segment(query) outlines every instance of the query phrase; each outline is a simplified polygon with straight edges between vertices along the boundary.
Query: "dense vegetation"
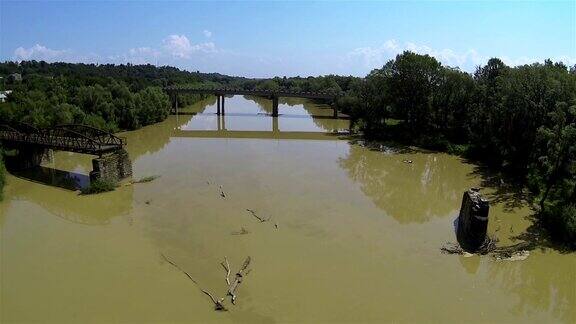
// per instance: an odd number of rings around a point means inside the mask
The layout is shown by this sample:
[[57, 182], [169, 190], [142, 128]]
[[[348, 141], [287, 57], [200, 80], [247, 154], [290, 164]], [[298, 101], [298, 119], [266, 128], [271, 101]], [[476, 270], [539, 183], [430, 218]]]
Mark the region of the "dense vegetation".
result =
[[[9, 83], [5, 86], [14, 90], [7, 103], [0, 104], [0, 123], [22, 121], [41, 127], [62, 123], [83, 123], [110, 130], [133, 129], [163, 120], [168, 114], [170, 101], [160, 87], [173, 84], [212, 87], [224, 86], [247, 89], [285, 89], [297, 91], [334, 91], [341, 94], [336, 102], [338, 108], [351, 116], [356, 128], [369, 138], [391, 140], [466, 155], [510, 174], [528, 186], [537, 198], [541, 220], [559, 239], [574, 245], [576, 238], [576, 66], [570, 69], [562, 64], [549, 61], [516, 67], [509, 67], [499, 60], [494, 58], [471, 74], [443, 65], [431, 56], [405, 52], [363, 78], [335, 76], [252, 79], [183, 71], [170, 67], [119, 65], [98, 65], [34, 62], [0, 63], [0, 76], [16, 72], [24, 75], [21, 82]], [[199, 96], [179, 96], [180, 107], [198, 100]]]
[[[0, 76], [7, 80], [7, 76], [13, 73], [20, 73], [23, 77], [21, 81], [13, 82], [6, 81], [3, 86], [12, 90], [6, 103], [0, 104], [0, 123], [24, 122], [40, 128], [67, 123], [79, 123], [93, 126], [114, 132], [123, 129], [131, 130], [164, 120], [168, 115], [171, 103], [167, 94], [160, 87], [176, 82], [183, 84], [209, 83], [219, 79], [217, 75], [203, 75], [207, 81], [201, 81], [198, 73], [185, 72], [169, 67], [157, 68], [150, 65], [137, 66], [125, 65], [108, 65], [53, 63], [31, 61], [18, 64], [10, 62], [0, 64]], [[180, 96], [180, 104], [184, 105], [200, 99], [199, 95]]]
[[[393, 140], [463, 154], [507, 172], [528, 185], [538, 199], [541, 221], [553, 232], [555, 237], [576, 246], [576, 67], [569, 69], [564, 64], [547, 61], [543, 64], [536, 63], [512, 68], [497, 59], [492, 59], [472, 75], [444, 66], [432, 57], [405, 52], [378, 69], [374, 70], [366, 77], [361, 86], [347, 93], [350, 112], [367, 137]], [[400, 120], [400, 123], [389, 123], [390, 120]]]

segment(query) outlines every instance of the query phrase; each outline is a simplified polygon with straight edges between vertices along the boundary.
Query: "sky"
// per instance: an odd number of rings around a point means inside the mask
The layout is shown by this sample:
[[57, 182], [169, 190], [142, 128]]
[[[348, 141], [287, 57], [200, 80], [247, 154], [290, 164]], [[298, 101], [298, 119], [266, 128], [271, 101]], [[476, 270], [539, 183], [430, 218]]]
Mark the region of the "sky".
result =
[[432, 55], [445, 64], [470, 72], [492, 57], [499, 57], [506, 63], [513, 66], [551, 59], [571, 66], [576, 64], [576, 0], [560, 1], [307, 1], [214, 1], [210, 2], [190, 1], [0, 1], [0, 61], [36, 60], [95, 63], [121, 63], [169, 65], [192, 71], [215, 72], [246, 77], [301, 76], [333, 74], [363, 76], [405, 50]]

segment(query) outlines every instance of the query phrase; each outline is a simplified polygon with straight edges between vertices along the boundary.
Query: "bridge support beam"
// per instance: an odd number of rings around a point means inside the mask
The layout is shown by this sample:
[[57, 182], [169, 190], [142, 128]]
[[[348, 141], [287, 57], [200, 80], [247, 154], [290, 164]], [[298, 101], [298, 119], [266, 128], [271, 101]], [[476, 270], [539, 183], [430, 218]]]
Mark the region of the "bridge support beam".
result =
[[17, 148], [16, 147], [18, 154], [11, 156], [6, 156], [5, 160], [6, 166], [9, 170], [16, 170], [14, 171], [29, 169], [35, 167], [40, 166], [43, 161], [48, 153], [48, 150], [44, 148], [30, 145], [31, 146], [24, 146]]
[[272, 99], [272, 116], [274, 117], [278, 117], [278, 98], [277, 96], [273, 96]]
[[220, 115], [221, 113], [221, 106], [220, 95], [217, 95], [217, 115]]
[[221, 105], [221, 111], [222, 115], [225, 115], [225, 97], [223, 94], [221, 97], [222, 102]]
[[125, 178], [132, 176], [132, 164], [127, 152], [123, 148], [110, 154], [104, 155], [98, 158], [92, 160], [93, 167], [93, 171], [90, 172], [90, 177], [91, 181], [98, 180], [102, 180], [114, 182], [117, 182]]

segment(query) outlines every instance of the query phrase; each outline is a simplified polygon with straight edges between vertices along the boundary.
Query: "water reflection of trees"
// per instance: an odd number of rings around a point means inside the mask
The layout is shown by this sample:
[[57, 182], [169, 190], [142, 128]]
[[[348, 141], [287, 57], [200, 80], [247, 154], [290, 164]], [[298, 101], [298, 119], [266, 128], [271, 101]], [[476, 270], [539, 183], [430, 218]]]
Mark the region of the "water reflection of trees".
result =
[[[466, 178], [466, 172], [460, 172], [456, 170], [466, 167], [460, 161], [443, 154], [387, 154], [372, 151], [357, 145], [351, 145], [348, 156], [339, 161], [340, 166], [347, 171], [349, 175], [354, 181], [359, 183], [362, 191], [383, 211], [401, 223], [423, 223], [434, 217], [445, 217], [457, 211], [463, 190], [472, 185], [471, 180]], [[413, 163], [403, 163], [403, 159], [411, 159]]]
[[492, 262], [487, 276], [492, 283], [517, 296], [517, 303], [511, 311], [516, 314], [527, 314], [539, 312], [545, 312], [550, 313], [559, 320], [566, 323], [576, 323], [576, 266], [576, 257], [572, 255], [561, 255], [554, 253], [546, 253], [542, 255], [534, 255], [524, 261], [510, 262]]
[[[38, 205], [52, 214], [71, 222], [79, 224], [90, 225], [104, 225], [109, 223], [114, 218], [120, 216], [127, 215], [132, 211], [133, 190], [133, 186], [126, 186], [119, 188], [114, 192], [103, 194], [82, 196], [73, 191], [60, 189], [55, 187], [42, 185], [30, 186], [24, 183], [11, 183], [10, 196], [15, 198], [28, 201]], [[62, 174], [66, 171], [59, 171], [58, 174]]]

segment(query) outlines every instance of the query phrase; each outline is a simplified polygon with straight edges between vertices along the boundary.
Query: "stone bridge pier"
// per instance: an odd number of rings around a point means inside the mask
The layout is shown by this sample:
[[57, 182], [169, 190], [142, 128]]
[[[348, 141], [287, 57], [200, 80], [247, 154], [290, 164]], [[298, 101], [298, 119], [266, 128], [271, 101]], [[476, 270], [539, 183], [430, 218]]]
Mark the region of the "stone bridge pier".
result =
[[92, 160], [93, 169], [90, 173], [90, 181], [101, 180], [116, 182], [128, 177], [132, 176], [132, 165], [128, 153], [123, 149], [98, 157]]

